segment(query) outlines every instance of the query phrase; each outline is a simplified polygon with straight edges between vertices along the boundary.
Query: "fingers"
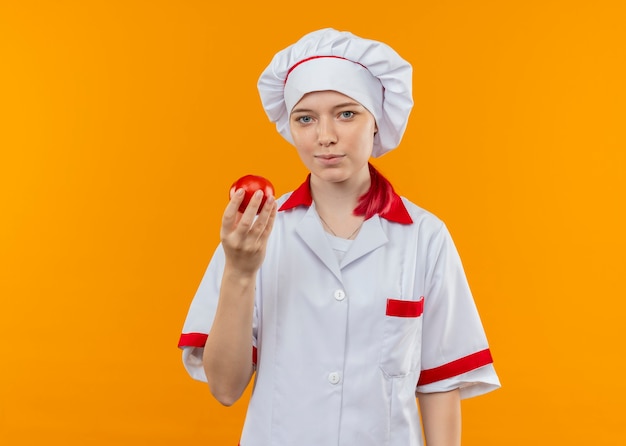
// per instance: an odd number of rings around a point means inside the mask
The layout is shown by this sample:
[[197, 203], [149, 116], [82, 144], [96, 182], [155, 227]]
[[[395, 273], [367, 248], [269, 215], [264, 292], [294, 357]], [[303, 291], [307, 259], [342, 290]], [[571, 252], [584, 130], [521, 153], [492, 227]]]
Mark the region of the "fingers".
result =
[[263, 261], [269, 236], [272, 230], [277, 211], [277, 205], [273, 196], [267, 198], [258, 215], [257, 211], [263, 198], [263, 191], [256, 191], [243, 213], [238, 211], [244, 197], [237, 192], [232, 197], [226, 208], [223, 219], [221, 234], [221, 239], [227, 259], [231, 265], [242, 271], [250, 272], [258, 270]]
[[252, 226], [255, 220], [256, 215], [263, 197], [263, 192], [258, 189], [253, 195], [244, 211], [241, 215], [241, 217], [237, 226], [237, 230], [244, 232], [248, 232]]
[[231, 190], [231, 198], [228, 204], [225, 209], [223, 216], [222, 223], [223, 228], [231, 229], [236, 225], [238, 218], [238, 210], [244, 198], [244, 190], [242, 189], [236, 190], [238, 191]]
[[257, 220], [258, 223], [262, 224], [260, 235], [261, 240], [265, 244], [272, 230], [274, 222], [276, 217], [277, 211], [277, 205], [275, 201], [274, 197], [269, 197], [265, 203], [261, 212]]
[[264, 198], [263, 192], [259, 190], [254, 193], [242, 214], [239, 209], [244, 200], [244, 189], [235, 190], [231, 190], [231, 198], [224, 212], [222, 225], [222, 229], [226, 232], [236, 231], [242, 235], [249, 232], [254, 229], [259, 233], [262, 233], [266, 226], [269, 218], [275, 211], [275, 201], [274, 197], [268, 197], [259, 212], [259, 208]]
[[273, 196], [267, 197], [262, 207], [259, 212], [259, 208], [263, 199], [263, 191], [257, 191], [253, 196], [239, 223], [243, 230], [247, 231], [259, 237], [264, 233], [270, 220], [275, 212], [275, 200]]

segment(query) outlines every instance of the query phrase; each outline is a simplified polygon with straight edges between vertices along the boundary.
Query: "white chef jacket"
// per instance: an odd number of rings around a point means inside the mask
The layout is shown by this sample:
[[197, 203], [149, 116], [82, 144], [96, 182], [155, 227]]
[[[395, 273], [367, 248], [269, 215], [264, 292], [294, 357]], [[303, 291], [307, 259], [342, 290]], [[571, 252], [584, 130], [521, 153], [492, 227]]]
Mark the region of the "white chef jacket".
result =
[[[500, 386], [492, 361], [486, 337], [456, 249], [445, 225], [432, 214], [396, 195], [391, 208], [383, 214], [368, 218], [340, 262], [335, 254], [315, 209], [307, 181], [300, 188], [278, 199], [279, 210], [257, 280], [251, 341], [256, 372], [254, 385], [240, 442], [241, 446], [417, 446], [423, 443], [415, 392], [437, 392], [460, 388], [461, 398], [483, 394]], [[206, 382], [201, 358], [215, 313], [224, 263], [224, 253], [220, 244], [211, 260], [189, 309], [180, 340], [185, 367], [193, 378]]]

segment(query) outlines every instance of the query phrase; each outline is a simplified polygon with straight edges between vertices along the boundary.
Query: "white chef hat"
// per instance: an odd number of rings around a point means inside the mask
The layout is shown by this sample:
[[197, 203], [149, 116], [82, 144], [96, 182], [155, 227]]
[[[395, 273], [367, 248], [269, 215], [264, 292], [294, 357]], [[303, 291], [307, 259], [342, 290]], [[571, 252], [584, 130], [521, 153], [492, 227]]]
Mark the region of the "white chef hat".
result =
[[348, 32], [340, 32], [330, 27], [309, 33], [293, 44], [277, 53], [259, 78], [258, 88], [263, 106], [271, 122], [275, 122], [279, 133], [293, 145], [289, 124], [289, 116], [293, 107], [307, 92], [331, 90], [337, 91], [357, 101], [370, 111], [376, 120], [378, 131], [374, 139], [373, 156], [378, 157], [398, 146], [406, 128], [409, 114], [413, 106], [412, 93], [412, 67], [390, 47], [382, 42], [361, 38]]

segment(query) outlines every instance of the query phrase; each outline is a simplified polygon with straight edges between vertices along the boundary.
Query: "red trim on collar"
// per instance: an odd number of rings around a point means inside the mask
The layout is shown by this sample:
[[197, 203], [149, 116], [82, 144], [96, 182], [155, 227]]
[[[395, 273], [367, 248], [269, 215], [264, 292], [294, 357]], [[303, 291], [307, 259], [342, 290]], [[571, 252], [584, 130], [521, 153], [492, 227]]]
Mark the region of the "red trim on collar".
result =
[[279, 209], [278, 212], [282, 211], [287, 210], [294, 208], [298, 206], [304, 206], [309, 207], [313, 201], [309, 185], [310, 175], [308, 175], [306, 181], [299, 186], [296, 190], [294, 190], [288, 198]]
[[394, 192], [390, 206], [387, 210], [379, 214], [381, 217], [386, 219], [390, 221], [402, 224], [412, 224], [413, 221], [399, 195]]
[[[393, 222], [403, 224], [412, 224], [413, 221], [399, 195], [394, 192], [389, 207], [386, 211], [379, 213], [380, 217]], [[279, 211], [285, 211], [300, 206], [304, 206], [309, 207], [313, 201], [309, 184], [310, 174], [309, 174], [305, 182], [303, 183], [295, 190], [292, 193], [279, 209]]]

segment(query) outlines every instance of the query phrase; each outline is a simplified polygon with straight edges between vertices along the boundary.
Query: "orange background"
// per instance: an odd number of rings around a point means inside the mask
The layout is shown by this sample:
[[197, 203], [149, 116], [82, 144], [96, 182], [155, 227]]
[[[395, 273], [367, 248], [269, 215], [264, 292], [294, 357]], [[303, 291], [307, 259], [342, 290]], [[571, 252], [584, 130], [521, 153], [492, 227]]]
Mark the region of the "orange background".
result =
[[231, 182], [245, 172], [269, 176], [281, 194], [301, 183], [306, 173], [293, 150], [266, 119], [256, 92], [257, 77], [275, 52], [311, 30], [329, 26], [387, 42], [414, 65], [415, 106], [402, 147], [374, 162], [391, 179], [399, 192], [445, 219], [455, 238], [487, 330], [503, 389], [464, 403], [464, 445], [626, 445], [624, 354], [626, 138], [626, 8], [623, 1], [503, 1], [331, 2], [87, 1], [17, 1], [0, 2], [0, 444], [5, 445], [163, 445], [186, 444], [237, 445], [246, 398], [231, 408], [219, 407], [205, 387], [186, 376], [176, 345], [187, 308], [218, 238], [219, 222]]

